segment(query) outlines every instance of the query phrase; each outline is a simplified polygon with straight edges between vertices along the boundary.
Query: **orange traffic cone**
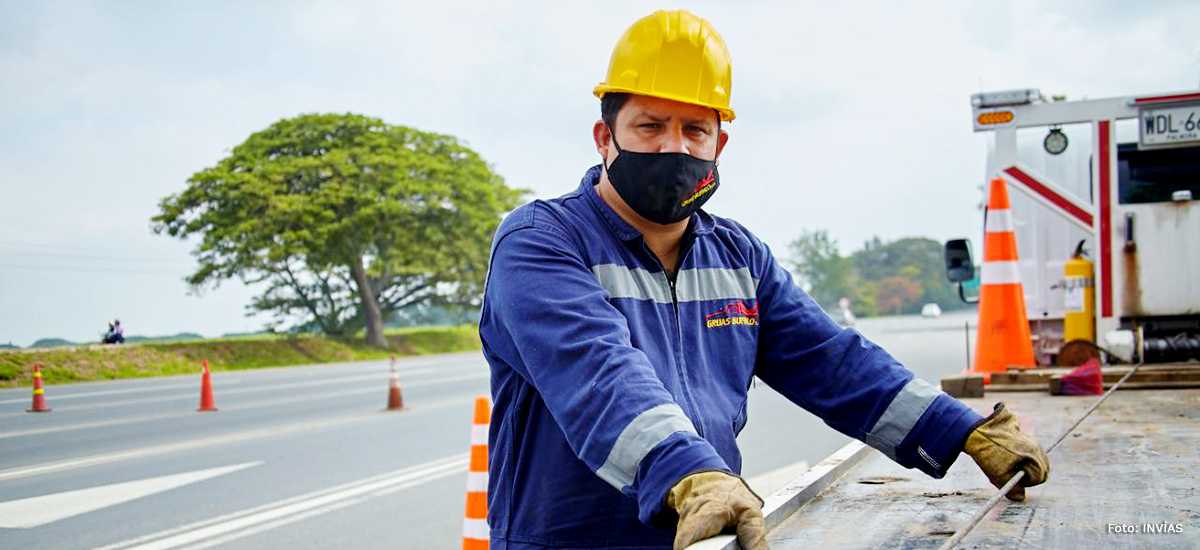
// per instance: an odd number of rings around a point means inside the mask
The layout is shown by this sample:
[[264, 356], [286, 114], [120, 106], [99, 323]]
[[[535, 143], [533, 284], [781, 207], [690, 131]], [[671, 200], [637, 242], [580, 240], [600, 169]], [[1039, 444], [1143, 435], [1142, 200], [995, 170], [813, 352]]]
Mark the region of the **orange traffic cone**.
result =
[[1019, 269], [1016, 236], [1005, 181], [1000, 178], [991, 180], [984, 247], [984, 262], [982, 266], [977, 345], [974, 372], [983, 374], [985, 383], [990, 383], [990, 373], [1003, 372], [1012, 367], [1027, 368], [1035, 366], [1031, 339]]
[[218, 410], [215, 404], [213, 396], [209, 367], [207, 359], [202, 360], [202, 383], [200, 401], [199, 407], [196, 411], [203, 412], [214, 412]]
[[398, 373], [396, 367], [396, 359], [395, 354], [391, 354], [391, 376], [389, 386], [389, 392], [387, 406], [385, 410], [400, 410], [404, 409]]
[[44, 388], [40, 366], [35, 363], [33, 376], [34, 376], [32, 395], [32, 408], [27, 410], [27, 412], [51, 412], [51, 409], [47, 406], [44, 395]]
[[487, 522], [488, 451], [488, 434], [490, 419], [490, 403], [488, 397], [477, 397], [475, 402], [474, 419], [471, 435], [470, 467], [468, 475], [466, 509], [464, 524], [463, 550], [485, 550], [489, 548], [489, 528]]

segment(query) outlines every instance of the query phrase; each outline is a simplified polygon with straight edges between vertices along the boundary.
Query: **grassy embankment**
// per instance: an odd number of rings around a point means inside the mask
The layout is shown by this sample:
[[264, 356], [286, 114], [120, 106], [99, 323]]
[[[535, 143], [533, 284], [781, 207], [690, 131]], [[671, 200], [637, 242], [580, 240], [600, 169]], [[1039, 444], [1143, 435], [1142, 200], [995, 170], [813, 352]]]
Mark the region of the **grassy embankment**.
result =
[[312, 336], [260, 335], [241, 337], [130, 344], [115, 346], [86, 345], [31, 351], [0, 351], [0, 387], [31, 386], [33, 365], [41, 364], [44, 382], [49, 384], [198, 373], [202, 359], [207, 359], [212, 370], [237, 370], [292, 365], [387, 358], [393, 350], [398, 356], [480, 350], [477, 328], [472, 325], [423, 327], [389, 330], [387, 334], [392, 351], [366, 346], [361, 338], [347, 339]]

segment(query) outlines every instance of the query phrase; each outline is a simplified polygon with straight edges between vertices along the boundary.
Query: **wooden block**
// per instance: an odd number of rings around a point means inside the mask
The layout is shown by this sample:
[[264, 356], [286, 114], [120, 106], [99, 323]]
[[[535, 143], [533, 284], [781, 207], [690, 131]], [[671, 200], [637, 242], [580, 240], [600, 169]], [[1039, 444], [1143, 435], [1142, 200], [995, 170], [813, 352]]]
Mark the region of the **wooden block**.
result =
[[994, 382], [985, 386], [985, 392], [1038, 392], [1047, 390], [1047, 385], [1044, 380], [1039, 382], [1028, 382], [1008, 384], [1000, 384]]
[[[1055, 378], [1072, 371], [1070, 367], [1042, 367], [1030, 369], [1012, 369], [1003, 373], [993, 373], [992, 382], [986, 389], [990, 391], [1025, 391], [1037, 384], [1046, 385], [1054, 394], [1058, 387]], [[1129, 382], [1189, 382], [1200, 379], [1200, 365], [1189, 363], [1188, 364], [1160, 365], [1143, 365]], [[1130, 371], [1132, 367], [1123, 365], [1102, 367], [1102, 374], [1106, 384], [1113, 384]]]
[[1061, 382], [1062, 375], [1061, 374], [1050, 377], [1048, 384], [1049, 391], [1051, 395], [1062, 395], [1062, 380]]
[[984, 393], [983, 375], [977, 374], [962, 375], [943, 377], [941, 381], [942, 390], [952, 397], [959, 398], [974, 398], [983, 397]]
[[[1200, 372], [1190, 369], [1174, 369], [1172, 370], [1157, 370], [1146, 372], [1140, 370], [1122, 385], [1120, 389], [1171, 389], [1194, 388], [1200, 387]], [[1118, 373], [1113, 373], [1105, 369], [1103, 376], [1105, 389], [1109, 389], [1127, 373], [1128, 369]], [[1050, 377], [1048, 384], [1051, 395], [1062, 395], [1061, 374]]]
[[1006, 372], [1002, 373], [993, 373], [992, 378], [992, 384], [1045, 384], [1049, 377], [1055, 374], [1062, 374], [1070, 371], [1070, 368], [1049, 367], [1037, 367], [1039, 368], [1010, 369]]
[[[1130, 380], [1121, 386], [1120, 390], [1131, 389], [1187, 389], [1200, 388], [1200, 380], [1155, 381], [1138, 382]], [[1113, 384], [1105, 384], [1107, 390]]]
[[1009, 371], [1000, 373], [993, 373], [991, 379], [991, 383], [998, 383], [1003, 384], [1016, 383], [1019, 378], [1019, 374], [1014, 369]]
[[[1186, 369], [1158, 370], [1153, 370], [1145, 371], [1141, 369], [1130, 378], [1129, 382], [1200, 382], [1200, 370]], [[1125, 373], [1104, 373], [1104, 379], [1105, 383], [1116, 383]]]

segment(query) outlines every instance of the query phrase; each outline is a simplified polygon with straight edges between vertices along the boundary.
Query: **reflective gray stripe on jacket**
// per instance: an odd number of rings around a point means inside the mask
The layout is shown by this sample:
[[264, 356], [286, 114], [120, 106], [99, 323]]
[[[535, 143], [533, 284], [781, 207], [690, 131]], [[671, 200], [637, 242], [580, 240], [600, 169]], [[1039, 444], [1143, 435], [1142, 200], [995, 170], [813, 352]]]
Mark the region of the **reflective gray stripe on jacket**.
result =
[[896, 460], [896, 449], [905, 438], [927, 409], [942, 392], [938, 388], [927, 382], [918, 378], [913, 378], [899, 391], [869, 432], [864, 437], [865, 442], [883, 453], [891, 459]]
[[619, 490], [632, 485], [640, 462], [652, 449], [675, 433], [679, 432], [696, 433], [692, 423], [676, 403], [664, 403], [642, 412], [626, 425], [617, 438], [605, 462], [596, 472], [598, 476]]
[[[703, 268], [683, 269], [678, 272], [676, 280], [676, 298], [680, 302], [733, 299], [755, 299], [757, 283], [747, 267], [735, 268]], [[671, 294], [666, 278], [658, 273], [652, 273], [646, 270], [613, 264], [600, 264], [592, 267], [593, 272], [612, 298], [628, 298], [665, 303], [671, 303]]]

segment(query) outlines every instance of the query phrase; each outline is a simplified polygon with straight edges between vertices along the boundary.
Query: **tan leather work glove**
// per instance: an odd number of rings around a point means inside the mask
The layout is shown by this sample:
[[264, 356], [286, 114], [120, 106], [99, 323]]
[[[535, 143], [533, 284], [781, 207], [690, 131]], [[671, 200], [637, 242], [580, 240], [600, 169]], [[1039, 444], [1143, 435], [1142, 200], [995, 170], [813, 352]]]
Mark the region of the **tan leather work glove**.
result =
[[1048, 478], [1049, 462], [1047, 455], [1035, 440], [1020, 432], [1017, 417], [999, 402], [995, 407], [994, 412], [969, 434], [964, 449], [976, 462], [994, 486], [1000, 488], [1019, 471], [1025, 471], [1025, 477], [1005, 496], [1012, 501], [1023, 501], [1025, 497], [1025, 487], [1041, 484]]
[[740, 477], [724, 472], [710, 471], [688, 475], [674, 485], [668, 493], [667, 504], [677, 511], [679, 518], [673, 549], [683, 550], [695, 542], [715, 536], [728, 528], [734, 528], [742, 550], [767, 550], [765, 525], [762, 513], [763, 500], [754, 493]]

